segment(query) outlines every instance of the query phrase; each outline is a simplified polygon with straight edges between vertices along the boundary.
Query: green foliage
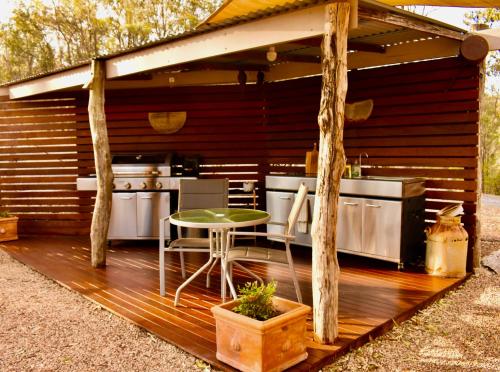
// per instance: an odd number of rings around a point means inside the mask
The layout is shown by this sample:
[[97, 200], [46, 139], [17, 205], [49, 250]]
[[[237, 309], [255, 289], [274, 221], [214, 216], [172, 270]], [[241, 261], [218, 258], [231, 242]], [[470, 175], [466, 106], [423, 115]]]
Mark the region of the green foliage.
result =
[[500, 193], [500, 116], [500, 92], [498, 91], [491, 94], [485, 94], [482, 100], [480, 110], [480, 124], [481, 128], [480, 137], [480, 153], [482, 169], [482, 192], [499, 195]]
[[272, 298], [276, 290], [277, 284], [274, 280], [266, 285], [261, 285], [256, 281], [254, 282], [247, 282], [244, 287], [239, 287], [239, 297], [238, 295], [239, 305], [232, 309], [235, 312], [249, 317], [254, 319], [263, 321], [279, 315], [278, 311], [273, 307]]
[[125, 49], [133, 48], [177, 34], [191, 29], [220, 5], [221, 0], [56, 0], [49, 1], [38, 0], [10, 0], [16, 6], [8, 22], [0, 25], [0, 83], [87, 61], [92, 58]]
[[12, 216], [9, 211], [0, 211], [0, 218], [7, 218]]
[[[465, 14], [464, 23], [472, 28], [475, 25], [483, 25], [489, 28], [495, 28], [500, 27], [500, 8], [483, 8], [485, 9], [471, 11]], [[500, 77], [500, 51], [495, 51], [489, 53], [487, 60], [487, 75], [495, 77]]]

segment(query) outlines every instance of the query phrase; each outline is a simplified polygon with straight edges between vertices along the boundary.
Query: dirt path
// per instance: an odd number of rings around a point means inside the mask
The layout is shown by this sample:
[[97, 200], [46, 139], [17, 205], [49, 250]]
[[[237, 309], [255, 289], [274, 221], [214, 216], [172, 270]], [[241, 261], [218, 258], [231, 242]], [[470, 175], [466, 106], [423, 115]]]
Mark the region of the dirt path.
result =
[[[0, 249], [0, 371], [199, 371], [205, 369], [203, 365], [190, 355], [113, 315], [19, 263]], [[333, 371], [364, 371], [369, 370], [392, 371], [491, 371], [500, 370], [500, 277], [482, 269], [463, 286], [382, 337], [345, 356], [324, 370]], [[489, 197], [483, 207], [483, 254], [500, 249], [500, 197]]]

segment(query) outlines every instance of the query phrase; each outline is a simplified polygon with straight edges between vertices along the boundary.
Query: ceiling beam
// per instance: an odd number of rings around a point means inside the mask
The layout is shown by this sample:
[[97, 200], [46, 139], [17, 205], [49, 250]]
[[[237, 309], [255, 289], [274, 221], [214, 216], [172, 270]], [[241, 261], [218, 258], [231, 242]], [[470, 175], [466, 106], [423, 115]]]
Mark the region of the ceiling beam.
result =
[[197, 70], [202, 70], [237, 71], [241, 70], [250, 71], [269, 71], [269, 64], [260, 64], [242, 63], [237, 61], [233, 62], [219, 62], [201, 61], [197, 62], [189, 63], [174, 67], [177, 70], [186, 70], [190, 71]]
[[78, 86], [82, 86], [89, 81], [91, 77], [90, 66], [89, 65], [61, 72], [36, 79], [15, 84], [9, 85], [9, 95], [11, 99], [21, 98], [49, 92]]
[[[385, 54], [377, 53], [357, 52], [348, 54], [347, 63], [349, 69], [356, 69], [419, 61], [434, 58], [458, 56], [461, 42], [456, 40], [441, 38], [433, 38], [435, 39], [400, 44], [387, 47]], [[271, 70], [266, 75], [266, 81], [273, 81], [282, 80], [321, 74], [321, 65], [293, 63], [283, 63], [271, 67]]]
[[411, 29], [429, 33], [452, 39], [461, 40], [465, 39], [465, 34], [436, 24], [432, 24], [423, 20], [416, 18], [412, 18], [398, 14], [383, 10], [370, 9], [366, 8], [359, 8], [358, 13], [360, 19], [382, 22]]
[[[385, 47], [377, 44], [366, 43], [353, 41], [348, 41], [348, 50], [352, 50], [369, 52], [378, 53], [385, 53]], [[293, 43], [297, 44], [314, 47], [320, 47], [322, 38], [314, 37], [316, 38], [311, 38], [297, 41]]]
[[279, 44], [321, 35], [324, 31], [324, 4], [313, 7], [240, 24], [185, 38], [123, 55], [110, 58], [106, 62], [106, 75], [109, 79], [141, 72], [178, 65], [184, 63], [272, 45]]

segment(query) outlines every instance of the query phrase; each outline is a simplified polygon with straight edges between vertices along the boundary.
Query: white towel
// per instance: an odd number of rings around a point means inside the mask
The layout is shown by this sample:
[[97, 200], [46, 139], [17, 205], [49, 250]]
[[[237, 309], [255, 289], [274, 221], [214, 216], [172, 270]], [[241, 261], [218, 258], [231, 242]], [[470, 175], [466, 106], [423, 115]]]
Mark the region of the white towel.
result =
[[306, 199], [299, 213], [297, 221], [297, 232], [306, 234], [308, 231], [309, 215], [308, 210], [309, 212], [308, 200]]

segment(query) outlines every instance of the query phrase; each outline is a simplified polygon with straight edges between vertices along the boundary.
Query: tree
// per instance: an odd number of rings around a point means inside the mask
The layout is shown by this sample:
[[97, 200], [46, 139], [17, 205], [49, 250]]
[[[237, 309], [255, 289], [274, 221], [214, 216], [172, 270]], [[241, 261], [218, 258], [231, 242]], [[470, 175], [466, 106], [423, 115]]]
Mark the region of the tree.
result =
[[44, 71], [53, 70], [56, 66], [54, 59], [54, 51], [39, 20], [39, 15], [41, 8], [41, 3], [37, 1], [27, 5], [22, 2], [22, 6], [15, 9], [9, 23], [0, 25], [0, 81], [6, 81], [28, 76]]
[[[499, 124], [500, 110], [500, 89], [493, 87], [482, 96], [480, 111], [480, 155], [482, 178], [482, 192], [487, 193], [500, 194], [500, 146], [499, 142], [500, 136], [500, 128]], [[466, 13], [464, 23], [470, 27], [474, 25], [483, 25], [492, 28], [500, 26], [500, 8], [486, 8], [488, 9], [479, 10]], [[486, 74], [493, 79], [500, 79], [500, 51], [490, 52], [486, 62]]]
[[[464, 17], [464, 23], [471, 28], [476, 25], [483, 25], [489, 28], [494, 28], [500, 26], [500, 8], [485, 8], [485, 9], [473, 11], [466, 13]], [[489, 54], [487, 61], [487, 74], [492, 77], [500, 77], [500, 51], [494, 51]]]
[[93, 57], [140, 46], [191, 29], [219, 5], [221, 0], [204, 1], [200, 0], [49, 0], [14, 0], [16, 5], [15, 9], [8, 23], [0, 25], [0, 82], [12, 80], [89, 60]]
[[485, 94], [482, 99], [480, 108], [481, 112], [480, 153], [482, 168], [482, 192], [500, 195], [500, 105], [500, 92], [496, 91], [489, 94]]

